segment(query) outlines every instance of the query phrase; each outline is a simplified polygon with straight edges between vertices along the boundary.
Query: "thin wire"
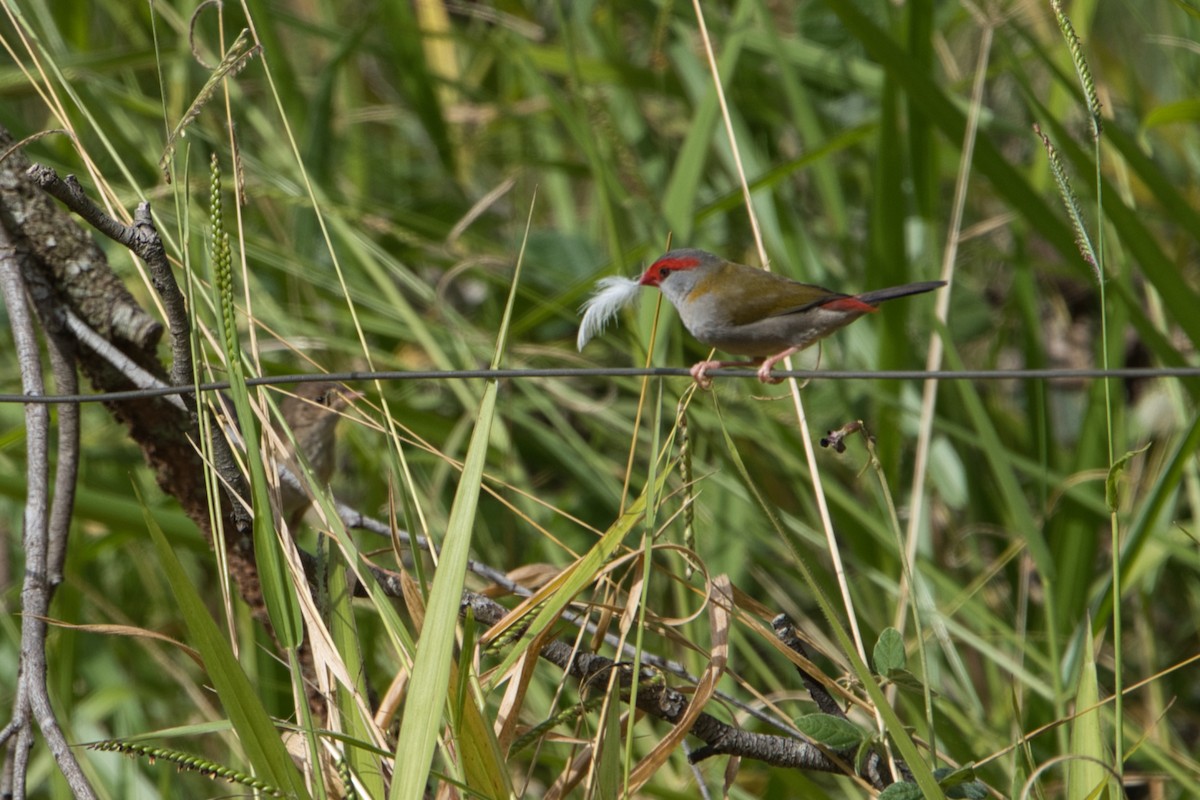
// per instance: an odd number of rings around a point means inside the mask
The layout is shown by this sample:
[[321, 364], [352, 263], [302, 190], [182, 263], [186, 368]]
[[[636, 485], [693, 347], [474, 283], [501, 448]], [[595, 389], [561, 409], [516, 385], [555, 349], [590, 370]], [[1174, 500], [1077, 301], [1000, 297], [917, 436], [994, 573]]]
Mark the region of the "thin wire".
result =
[[[935, 370], [884, 370], [774, 371], [773, 376], [780, 378], [795, 378], [803, 382], [823, 380], [902, 380], [923, 381], [928, 379], [985, 381], [1010, 380], [1082, 381], [1104, 379], [1200, 378], [1200, 366], [1094, 369]], [[248, 379], [247, 386], [266, 386], [326, 381], [349, 383], [372, 381], [488, 380], [499, 379], [663, 377], [692, 378], [687, 368], [528, 368], [404, 371], [357, 371], [334, 373], [281, 375]], [[29, 403], [44, 404], [110, 402], [185, 394], [197, 389], [201, 392], [222, 391], [231, 388], [228, 381], [182, 386], [169, 386], [96, 394], [54, 395], [31, 395], [0, 393], [0, 403]], [[757, 377], [757, 371], [749, 369], [718, 369], [708, 373], [711, 377], [749, 379]]]

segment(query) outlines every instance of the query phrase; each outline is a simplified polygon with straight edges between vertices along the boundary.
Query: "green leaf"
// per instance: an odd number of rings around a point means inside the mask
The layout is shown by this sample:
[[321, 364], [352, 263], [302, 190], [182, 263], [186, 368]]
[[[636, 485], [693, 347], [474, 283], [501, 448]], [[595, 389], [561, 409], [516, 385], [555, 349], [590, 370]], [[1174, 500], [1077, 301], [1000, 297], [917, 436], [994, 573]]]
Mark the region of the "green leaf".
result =
[[1090, 617], [1084, 622], [1085, 638], [1083, 645], [1083, 655], [1074, 702], [1077, 715], [1071, 722], [1071, 741], [1070, 748], [1072, 756], [1067, 765], [1067, 786], [1066, 797], [1070, 800], [1083, 800], [1099, 796], [1110, 776], [1106, 766], [1113, 761], [1105, 745], [1099, 703], [1099, 689], [1094, 656], [1095, 648]]
[[[484, 717], [476, 701], [476, 693], [468, 688], [456, 700], [459, 704], [455, 710], [454, 718], [455, 734], [459, 746], [466, 787], [472, 790], [480, 796], [501, 798], [514, 796], [507, 767], [492, 726]], [[464, 650], [462, 661], [459, 667], [459, 677], [465, 688], [467, 683], [472, 681], [473, 677], [468, 671], [471, 663], [469, 651]]]
[[905, 669], [907, 665], [906, 653], [903, 638], [899, 631], [892, 626], [882, 631], [873, 649], [872, 660], [876, 673], [882, 676], [888, 676], [891, 672]]
[[[908, 691], [924, 692], [924, 682], [907, 669], [900, 669], [898, 670], [890, 670], [885, 676], [889, 681], [900, 689]], [[935, 691], [930, 693], [934, 696], [938, 695]]]
[[623, 750], [621, 736], [621, 703], [619, 690], [606, 693], [603, 713], [604, 729], [600, 738], [598, 751], [595, 757], [595, 786], [593, 796], [598, 800], [618, 800], [624, 796], [622, 792], [622, 780], [623, 776], [622, 761]]
[[1173, 0], [1175, 5], [1191, 16], [1200, 19], [1200, 9], [1197, 8], [1184, 0]]
[[1168, 103], [1158, 106], [1146, 114], [1142, 122], [1142, 130], [1148, 130], [1157, 126], [1175, 123], [1193, 123], [1200, 119], [1200, 100], [1188, 98], [1184, 100]]
[[978, 780], [974, 780], [946, 790], [947, 797], [950, 798], [966, 800], [985, 800], [989, 797], [989, 793], [986, 784]]
[[200, 653], [207, 673], [238, 737], [250, 766], [265, 780], [299, 798], [309, 798], [303, 778], [295, 766], [280, 735], [234, 655], [225, 636], [211, 617], [203, 600], [148, 509], [145, 513], [145, 521], [169, 585], [182, 612], [189, 631], [189, 641]]
[[879, 800], [924, 800], [924, 796], [918, 786], [914, 783], [902, 782], [898, 782], [892, 784], [883, 790], [878, 796]]
[[956, 768], [944, 767], [936, 769], [934, 774], [938, 779], [939, 785], [945, 790], [948, 798], [964, 798], [968, 800], [982, 800], [987, 797], [987, 789], [985, 785], [976, 779], [973, 763], [969, 763]]
[[841, 751], [856, 747], [864, 737], [863, 732], [856, 726], [844, 718], [822, 713], [815, 713], [798, 718], [795, 723], [797, 728], [808, 738], [833, 750]]
[[[368, 698], [368, 688], [365, 678], [363, 655], [359, 645], [360, 638], [353, 612], [352, 594], [348, 580], [346, 563], [340, 552], [330, 552], [329, 557], [331, 564], [326, 577], [328, 604], [328, 628], [333, 642], [355, 681], [355, 689], [358, 697]], [[339, 683], [335, 686], [335, 698], [344, 729], [348, 736], [344, 749], [346, 767], [356, 778], [367, 796], [383, 797], [386, 793], [382, 760], [374, 748], [367, 746], [371, 741], [369, 727], [351, 689]]]
[[1148, 443], [1138, 450], [1128, 451], [1113, 463], [1108, 472], [1105, 484], [1105, 493], [1106, 503], [1110, 512], [1117, 512], [1119, 503], [1118, 490], [1118, 481], [1127, 464], [1135, 457], [1143, 453], [1149, 448], [1151, 443]]
[[468, 555], [498, 391], [498, 381], [488, 382], [480, 407], [451, 510], [438, 568], [431, 588], [425, 620], [417, 645], [411, 683], [405, 704], [396, 750], [397, 761], [407, 766], [398, 772], [390, 796], [396, 798], [419, 798], [423, 796], [434, 748], [439, 736], [449, 683], [452, 653]]

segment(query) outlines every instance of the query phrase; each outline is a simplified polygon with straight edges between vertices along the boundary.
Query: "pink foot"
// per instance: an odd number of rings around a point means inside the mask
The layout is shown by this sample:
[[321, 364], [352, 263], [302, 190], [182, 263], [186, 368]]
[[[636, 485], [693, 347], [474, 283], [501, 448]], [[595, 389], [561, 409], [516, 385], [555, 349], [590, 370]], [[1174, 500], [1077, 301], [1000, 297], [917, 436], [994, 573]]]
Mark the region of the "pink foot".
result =
[[693, 378], [700, 387], [705, 390], [711, 389], [712, 385], [712, 380], [707, 374], [707, 370], [720, 368], [725, 365], [721, 361], [710, 360], [699, 362], [691, 367], [690, 373]]
[[776, 384], [780, 383], [784, 380], [771, 374], [774, 363], [766, 360], [760, 367], [757, 374], [760, 381], [765, 384]]
[[759, 380], [765, 384], [777, 384], [782, 382], [783, 378], [776, 377], [771, 374], [771, 371], [776, 364], [797, 352], [803, 348], [797, 347], [792, 347], [782, 352], [767, 358], [763, 361], [757, 373]]

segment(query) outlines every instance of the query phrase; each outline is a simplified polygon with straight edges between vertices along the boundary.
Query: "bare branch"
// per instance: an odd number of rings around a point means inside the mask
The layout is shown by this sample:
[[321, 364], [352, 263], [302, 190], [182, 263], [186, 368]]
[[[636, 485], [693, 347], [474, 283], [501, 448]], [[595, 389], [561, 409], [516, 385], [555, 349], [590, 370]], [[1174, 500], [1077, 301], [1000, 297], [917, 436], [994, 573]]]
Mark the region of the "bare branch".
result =
[[128, 226], [111, 217], [97, 204], [89, 198], [73, 174], [62, 180], [53, 169], [39, 164], [35, 164], [26, 171], [30, 179], [81, 217], [101, 233], [127, 248], [147, 264], [154, 287], [163, 301], [170, 329], [173, 360], [170, 384], [178, 386], [193, 383], [190, 334], [190, 320], [185, 299], [175, 279], [163, 245], [153, 221], [149, 203], [144, 201], [138, 205], [132, 226]]
[[[48, 537], [47, 575], [51, 594], [61, 582], [71, 521], [73, 515], [80, 454], [80, 406], [68, 403], [58, 409], [57, 420], [58, 437], [55, 466], [55, 487], [50, 514]], [[56, 391], [75, 393], [79, 388], [75, 362], [75, 349], [73, 340], [59, 332], [47, 331], [47, 344]]]
[[[140, 308], [119, 277], [109, 269], [104, 253], [88, 234], [26, 177], [29, 161], [20, 151], [13, 151], [0, 165], [0, 223], [8, 229], [16, 247], [28, 250], [52, 278], [52, 283], [67, 301], [68, 305], [107, 339], [128, 343], [138, 349], [150, 349], [159, 341], [163, 331], [162, 324]], [[7, 131], [0, 129], [0, 148], [6, 148], [13, 143]]]
[[[19, 800], [25, 796], [26, 769], [33, 739], [29, 716], [36, 720], [44, 738], [60, 769], [76, 797], [96, 798], [57, 721], [46, 686], [46, 617], [52, 590], [47, 575], [49, 512], [49, 412], [35, 404], [26, 404], [25, 409], [27, 453], [27, 489], [23, 536], [25, 567], [21, 598], [22, 624], [20, 672], [13, 712], [17, 740], [13, 752], [11, 795]], [[0, 224], [0, 287], [9, 317], [22, 378], [22, 390], [27, 395], [44, 394], [44, 383], [33, 321], [26, 299], [17, 246], [7, 229]]]
[[[823, 713], [846, 718], [846, 714], [822, 683], [805, 669], [797, 665], [796, 669], [814, 702]], [[803, 643], [796, 631], [794, 624], [786, 614], [780, 614], [772, 620], [772, 626], [777, 637], [782, 643], [807, 661], [809, 656]]]

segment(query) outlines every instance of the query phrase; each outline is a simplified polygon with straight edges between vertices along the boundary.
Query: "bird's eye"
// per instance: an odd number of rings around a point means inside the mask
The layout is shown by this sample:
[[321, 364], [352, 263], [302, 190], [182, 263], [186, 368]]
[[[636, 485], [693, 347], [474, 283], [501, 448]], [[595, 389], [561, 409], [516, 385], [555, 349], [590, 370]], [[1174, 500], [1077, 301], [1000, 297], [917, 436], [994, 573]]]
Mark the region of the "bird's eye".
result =
[[671, 272], [671, 268], [662, 267], [659, 273], [661, 278], [667, 277]]

